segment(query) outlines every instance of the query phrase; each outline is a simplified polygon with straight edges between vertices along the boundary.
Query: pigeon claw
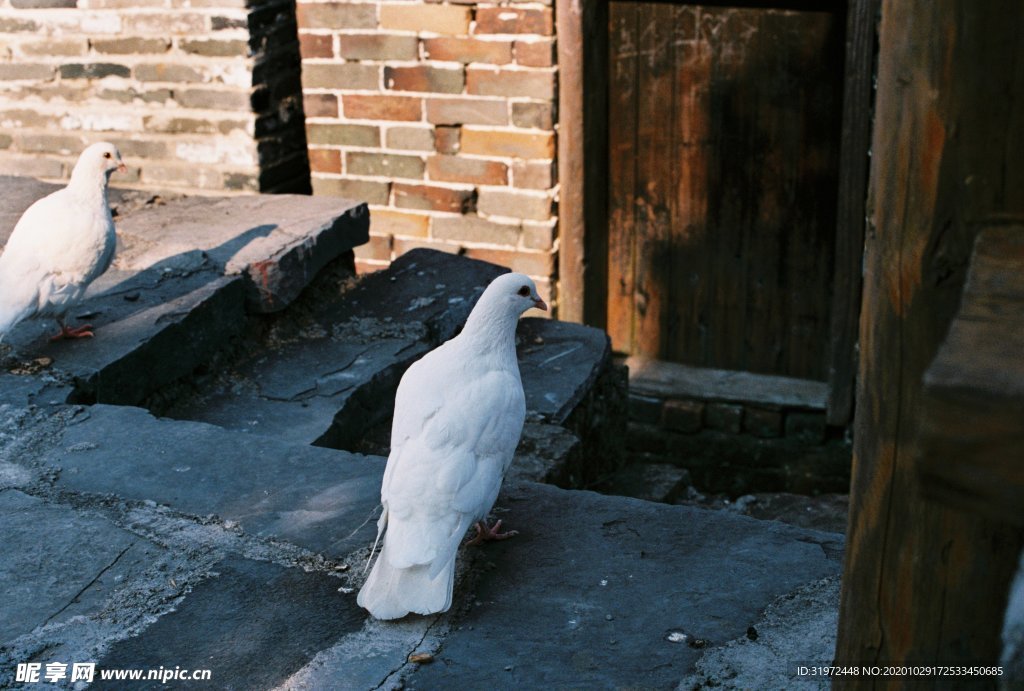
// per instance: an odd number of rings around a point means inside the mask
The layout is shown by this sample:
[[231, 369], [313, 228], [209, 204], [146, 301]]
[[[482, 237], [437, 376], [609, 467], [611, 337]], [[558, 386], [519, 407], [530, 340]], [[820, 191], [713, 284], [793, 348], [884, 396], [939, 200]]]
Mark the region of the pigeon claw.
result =
[[61, 324], [61, 331], [50, 338], [50, 342], [66, 339], [91, 338], [94, 337], [93, 327], [90, 323], [79, 327], [71, 327]]
[[476, 532], [476, 536], [469, 541], [466, 545], [476, 545], [491, 541], [498, 541], [507, 539], [518, 535], [518, 531], [513, 530], [502, 533], [500, 529], [503, 521], [499, 520], [493, 526], [488, 528], [483, 521], [479, 521], [475, 524]]

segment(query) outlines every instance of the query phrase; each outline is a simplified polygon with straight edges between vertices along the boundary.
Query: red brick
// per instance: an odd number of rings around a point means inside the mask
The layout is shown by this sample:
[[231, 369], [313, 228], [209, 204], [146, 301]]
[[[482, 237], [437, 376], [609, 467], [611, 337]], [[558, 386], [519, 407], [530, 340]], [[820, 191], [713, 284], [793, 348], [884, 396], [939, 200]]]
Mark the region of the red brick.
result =
[[461, 147], [461, 128], [457, 127], [439, 126], [435, 130], [435, 147], [438, 152], [445, 154], [454, 154], [459, 152]]
[[333, 49], [333, 38], [329, 35], [302, 33], [299, 36], [301, 58], [305, 59], [312, 58], [329, 58], [334, 56]]
[[414, 97], [393, 96], [383, 95], [343, 95], [342, 100], [344, 117], [355, 119], [418, 121], [422, 119], [422, 99]]
[[356, 272], [359, 275], [365, 275], [386, 269], [389, 266], [390, 262], [384, 262], [369, 260], [364, 260], [356, 258], [355, 262]]
[[346, 173], [353, 175], [375, 176], [389, 178], [402, 178], [423, 179], [425, 165], [421, 157], [401, 155], [361, 152], [348, 152], [346, 156]]
[[339, 150], [325, 149], [311, 149], [308, 151], [311, 171], [315, 173], [341, 173], [341, 158]]
[[532, 98], [551, 101], [555, 94], [555, 76], [553, 72], [545, 71], [500, 69], [492, 67], [473, 67], [466, 68], [466, 83], [467, 93], [474, 95]]
[[522, 225], [522, 237], [523, 247], [528, 249], [549, 250], [553, 247], [555, 232], [554, 222], [543, 223], [531, 222], [524, 222]]
[[546, 220], [551, 217], [552, 201], [549, 196], [522, 192], [505, 188], [482, 188], [479, 192], [477, 205], [481, 213], [491, 216], [537, 220]]
[[435, 141], [433, 128], [427, 127], [389, 127], [386, 134], [386, 148], [421, 151], [435, 151]]
[[512, 167], [512, 183], [515, 188], [546, 190], [553, 187], [555, 183], [555, 167], [553, 161], [533, 161], [515, 160]]
[[371, 233], [376, 233], [399, 236], [412, 237], [427, 237], [430, 221], [430, 216], [419, 214], [400, 212], [389, 209], [371, 210]]
[[331, 94], [324, 94], [306, 93], [303, 97], [303, 103], [304, 113], [306, 117], [337, 117], [339, 112], [338, 101], [337, 97]]
[[423, 31], [449, 35], [464, 35], [468, 33], [471, 14], [470, 8], [451, 5], [421, 5], [405, 3], [401, 4], [382, 4], [380, 10], [380, 27], [383, 29], [405, 31]]
[[500, 130], [480, 130], [469, 128], [462, 128], [461, 145], [461, 152], [481, 155], [530, 159], [554, 159], [555, 146], [553, 133], [540, 133]]
[[554, 48], [555, 44], [553, 40], [544, 39], [536, 41], [516, 41], [514, 50], [516, 62], [521, 65], [536, 67], [549, 67], [555, 64]]
[[505, 185], [507, 181], [507, 166], [501, 162], [447, 155], [437, 155], [429, 158], [427, 162], [427, 169], [428, 177], [432, 180], [448, 182], [461, 182], [484, 185]]
[[473, 191], [469, 189], [456, 189], [426, 185], [418, 185], [395, 183], [394, 188], [395, 206], [402, 208], [443, 211], [459, 213], [465, 213], [473, 208]]
[[415, 239], [395, 238], [394, 243], [394, 252], [396, 257], [406, 253], [414, 249], [427, 248], [452, 254], [456, 254], [461, 251], [461, 247], [456, 244], [442, 242], [422, 239]]
[[374, 90], [379, 89], [380, 67], [375, 65], [359, 63], [307, 63], [302, 66], [302, 84], [304, 88], [312, 88]]
[[418, 40], [415, 36], [407, 35], [381, 34], [341, 34], [339, 38], [339, 56], [346, 59], [367, 60], [412, 60], [418, 58]]
[[501, 224], [473, 215], [462, 215], [458, 216], [438, 216], [434, 218], [431, 234], [436, 239], [462, 242], [515, 246], [518, 240], [520, 228], [518, 224]]
[[371, 234], [367, 243], [354, 248], [355, 259], [385, 261], [390, 261], [391, 257], [391, 238], [389, 234], [381, 235], [375, 234], [372, 227], [373, 217], [371, 212]]
[[553, 108], [551, 102], [514, 102], [512, 106], [512, 124], [517, 127], [537, 129], [553, 129]]
[[545, 277], [553, 275], [554, 263], [554, 255], [547, 252], [520, 252], [516, 251], [486, 248], [467, 248], [465, 253], [468, 257], [508, 267], [514, 271], [533, 276]]
[[312, 3], [298, 2], [296, 9], [299, 28], [315, 28], [336, 29], [341, 26], [350, 29], [372, 29], [377, 27], [376, 8], [375, 4], [355, 4], [347, 2]]
[[460, 62], [465, 64], [476, 63], [507, 64], [512, 60], [511, 42], [506, 41], [485, 41], [469, 38], [440, 37], [423, 40], [426, 56], [433, 60]]
[[475, 34], [536, 34], [548, 36], [553, 34], [553, 15], [550, 8], [530, 9], [511, 8], [507, 6], [477, 8]]
[[496, 125], [500, 126], [508, 124], [508, 105], [506, 101], [494, 99], [440, 98], [426, 100], [426, 112], [428, 122], [441, 125], [458, 125], [465, 124]]
[[385, 67], [384, 76], [384, 84], [387, 89], [402, 91], [432, 92], [441, 93], [462, 93], [464, 84], [464, 75], [462, 69], [451, 69], [441, 68], [423, 65], [404, 67]]
[[334, 196], [366, 202], [370, 204], [387, 204], [389, 195], [389, 182], [336, 178], [327, 178], [314, 176], [312, 182], [314, 195]]

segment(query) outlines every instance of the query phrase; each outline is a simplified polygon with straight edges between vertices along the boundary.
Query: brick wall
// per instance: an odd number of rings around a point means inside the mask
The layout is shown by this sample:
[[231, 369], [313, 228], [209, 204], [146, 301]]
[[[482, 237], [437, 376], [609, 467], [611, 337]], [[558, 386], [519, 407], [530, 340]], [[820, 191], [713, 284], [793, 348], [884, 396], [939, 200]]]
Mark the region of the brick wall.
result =
[[314, 193], [359, 198], [371, 203], [371, 243], [357, 250], [357, 261], [362, 271], [383, 267], [396, 255], [424, 245], [502, 264], [537, 278], [541, 292], [549, 301], [555, 268], [556, 205], [555, 132], [556, 76], [553, 12], [549, 1], [508, 4], [407, 2], [320, 2], [300, 0], [297, 8], [303, 64], [303, 86]]
[[300, 68], [293, 0], [0, 0], [0, 173], [66, 179], [79, 151], [92, 141], [109, 140], [117, 144], [130, 167], [129, 175], [117, 177], [117, 183], [146, 188], [192, 191], [308, 191], [309, 183], [301, 105]]

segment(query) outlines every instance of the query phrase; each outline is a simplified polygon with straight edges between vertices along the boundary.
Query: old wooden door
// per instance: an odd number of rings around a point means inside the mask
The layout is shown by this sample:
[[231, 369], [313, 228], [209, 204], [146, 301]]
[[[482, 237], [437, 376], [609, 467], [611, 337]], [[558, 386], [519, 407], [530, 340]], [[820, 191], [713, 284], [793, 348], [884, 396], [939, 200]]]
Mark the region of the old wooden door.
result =
[[617, 351], [694, 365], [822, 380], [826, 379], [843, 91], [844, 15], [840, 13], [611, 1], [609, 28], [609, 133], [608, 328]]

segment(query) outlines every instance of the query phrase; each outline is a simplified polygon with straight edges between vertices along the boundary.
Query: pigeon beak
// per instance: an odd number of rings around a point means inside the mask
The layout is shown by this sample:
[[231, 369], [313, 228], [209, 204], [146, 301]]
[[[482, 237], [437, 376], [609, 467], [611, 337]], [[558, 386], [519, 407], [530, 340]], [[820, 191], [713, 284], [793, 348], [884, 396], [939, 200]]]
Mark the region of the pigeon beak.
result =
[[534, 307], [541, 310], [546, 311], [548, 310], [548, 306], [542, 299], [538, 297], [534, 302]]
[[125, 173], [127, 172], [127, 168], [126, 164], [122, 161], [118, 161], [118, 165], [116, 170], [121, 173]]

